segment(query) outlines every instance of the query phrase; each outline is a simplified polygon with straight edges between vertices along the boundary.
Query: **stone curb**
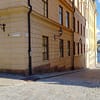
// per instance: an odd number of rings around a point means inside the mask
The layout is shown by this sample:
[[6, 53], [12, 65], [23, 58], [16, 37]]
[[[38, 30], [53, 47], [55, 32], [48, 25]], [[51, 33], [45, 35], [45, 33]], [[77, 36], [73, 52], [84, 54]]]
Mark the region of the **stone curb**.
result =
[[28, 80], [26, 81], [31, 80], [36, 81], [42, 79], [50, 78], [59, 76], [67, 74], [71, 74], [83, 71], [87, 70], [85, 69], [81, 69], [79, 70], [68, 71], [62, 72], [50, 73], [46, 74], [48, 73], [44, 74], [39, 74], [30, 76], [23, 79], [24, 80]]

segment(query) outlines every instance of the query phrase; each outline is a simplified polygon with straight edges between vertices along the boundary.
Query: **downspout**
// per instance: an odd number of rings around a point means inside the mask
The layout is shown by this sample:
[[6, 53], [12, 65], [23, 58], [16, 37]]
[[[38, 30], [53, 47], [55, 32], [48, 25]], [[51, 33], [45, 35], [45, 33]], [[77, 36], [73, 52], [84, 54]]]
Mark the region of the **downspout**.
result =
[[73, 0], [73, 4], [72, 4], [74, 12], [73, 10], [73, 32], [72, 37], [73, 47], [72, 60], [72, 68], [70, 69], [74, 70], [75, 69], [74, 66], [74, 47], [75, 49], [74, 44], [74, 31], [75, 33], [74, 24], [75, 24], [74, 21], [74, 17], [75, 9], [74, 4], [74, 0]]
[[32, 11], [32, 7], [30, 1], [31, 0], [28, 0], [28, 9], [29, 7], [28, 16], [28, 71], [29, 69], [28, 74], [31, 75], [32, 75], [32, 63], [31, 50], [31, 24], [30, 19], [31, 15], [30, 17]]

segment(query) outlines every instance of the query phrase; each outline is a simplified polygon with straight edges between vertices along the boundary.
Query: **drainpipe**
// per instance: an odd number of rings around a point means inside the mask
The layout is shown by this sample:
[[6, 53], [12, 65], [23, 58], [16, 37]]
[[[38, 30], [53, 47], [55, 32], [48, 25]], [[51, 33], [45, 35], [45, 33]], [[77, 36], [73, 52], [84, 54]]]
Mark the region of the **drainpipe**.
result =
[[32, 7], [30, 1], [31, 0], [28, 0], [28, 9], [29, 7], [28, 16], [28, 62], [29, 72], [28, 70], [29, 73], [27, 74], [32, 75], [32, 63], [31, 50], [31, 25], [30, 18], [31, 16], [30, 15], [32, 11]]
[[74, 0], [73, 1], [73, 5], [72, 5], [74, 10], [73, 13], [73, 32], [72, 36], [73, 46], [73, 51], [72, 55], [73, 53], [72, 58], [72, 68], [70, 69], [74, 70], [75, 69], [74, 66], [74, 47], [75, 49], [74, 44], [74, 31], [75, 33], [74, 26], [75, 23], [74, 22], [74, 17], [75, 9], [74, 4]]

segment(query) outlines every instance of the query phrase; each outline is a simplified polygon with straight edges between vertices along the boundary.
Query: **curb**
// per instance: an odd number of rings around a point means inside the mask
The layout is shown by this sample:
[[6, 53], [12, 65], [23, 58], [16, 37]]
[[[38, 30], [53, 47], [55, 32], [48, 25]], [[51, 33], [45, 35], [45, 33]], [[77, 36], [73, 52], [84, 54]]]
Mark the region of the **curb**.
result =
[[40, 75], [36, 74], [38, 75], [34, 75], [24, 78], [23, 80], [29, 81], [27, 80], [37, 81], [43, 79], [51, 78], [54, 77], [61, 76], [67, 74], [71, 74], [83, 71], [87, 70], [85, 69], [82, 69], [78, 70], [70, 71], [62, 72], [58, 72], [53, 74], [52, 72], [50, 76], [50, 72], [47, 76], [47, 74], [41, 74], [43, 75], [38, 74]]

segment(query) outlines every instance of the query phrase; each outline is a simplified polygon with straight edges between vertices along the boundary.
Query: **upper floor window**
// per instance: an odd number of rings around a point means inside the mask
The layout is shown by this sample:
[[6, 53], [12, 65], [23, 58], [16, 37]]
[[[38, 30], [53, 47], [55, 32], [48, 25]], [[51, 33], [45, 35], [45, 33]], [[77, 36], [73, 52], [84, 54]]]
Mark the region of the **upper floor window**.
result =
[[43, 53], [42, 51], [43, 55], [43, 60], [48, 60], [49, 59], [48, 46], [48, 37], [46, 36], [41, 37], [43, 38]]
[[62, 26], [63, 24], [63, 9], [60, 5], [59, 7], [59, 22]]
[[48, 0], [42, 0], [43, 2], [43, 13], [45, 17], [48, 17]]
[[68, 11], [66, 13], [66, 27], [69, 28], [70, 24], [70, 20], [69, 15], [70, 15]]
[[73, 17], [73, 27], [74, 33], [76, 31], [75, 28], [75, 23], [76, 25], [75, 21], [75, 17]]
[[62, 38], [61, 40], [60, 38], [59, 43], [60, 53], [60, 57], [64, 57], [64, 46]]

